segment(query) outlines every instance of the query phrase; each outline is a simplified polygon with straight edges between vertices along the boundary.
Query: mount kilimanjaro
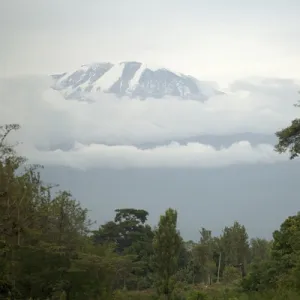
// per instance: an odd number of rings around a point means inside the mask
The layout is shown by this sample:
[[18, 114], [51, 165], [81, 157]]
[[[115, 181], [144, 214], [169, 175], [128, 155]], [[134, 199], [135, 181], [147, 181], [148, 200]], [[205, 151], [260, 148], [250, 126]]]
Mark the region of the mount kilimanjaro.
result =
[[204, 101], [213, 96], [222, 93], [218, 88], [217, 84], [205, 81], [201, 81], [191, 76], [175, 72], [165, 68], [152, 68], [145, 64], [138, 62], [122, 62], [117, 64], [107, 63], [96, 63], [87, 65], [83, 65], [75, 71], [61, 74], [52, 75], [54, 82], [52, 88], [61, 92], [66, 99], [86, 99], [90, 93], [97, 92], [112, 93], [119, 97], [126, 96], [132, 98], [138, 98], [142, 99], [153, 98], [161, 98], [168, 96], [194, 100]]

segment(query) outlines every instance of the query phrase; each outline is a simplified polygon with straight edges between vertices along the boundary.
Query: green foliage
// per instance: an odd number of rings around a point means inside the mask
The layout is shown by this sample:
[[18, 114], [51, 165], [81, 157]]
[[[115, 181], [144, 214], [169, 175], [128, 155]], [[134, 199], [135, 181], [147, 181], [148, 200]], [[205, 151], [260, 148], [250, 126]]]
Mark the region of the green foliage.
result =
[[240, 270], [239, 270], [235, 267], [231, 266], [227, 266], [224, 268], [223, 275], [223, 282], [227, 284], [232, 283], [238, 281], [241, 277], [241, 275]]
[[112, 243], [115, 245], [115, 252], [120, 255], [122, 259], [117, 272], [118, 278], [115, 283], [116, 288], [122, 286], [128, 289], [142, 289], [149, 288], [152, 284], [150, 262], [153, 251], [152, 246], [153, 232], [150, 226], [146, 223], [148, 214], [145, 210], [129, 209], [117, 209], [114, 221], [110, 221], [103, 225], [96, 231], [93, 232], [92, 239], [95, 245], [101, 244]]
[[229, 227], [225, 227], [223, 235], [221, 239], [222, 246], [224, 250], [224, 260], [226, 265], [231, 265], [236, 267], [240, 267], [243, 276], [245, 273], [245, 267], [250, 250], [249, 246], [248, 237], [245, 227], [237, 222], [234, 222], [233, 226]]
[[264, 239], [258, 238], [254, 238], [250, 240], [250, 261], [254, 262], [254, 261], [258, 262], [267, 260], [271, 258], [271, 254], [272, 240], [271, 242]]
[[[290, 126], [287, 127], [275, 133], [278, 139], [278, 143], [275, 146], [275, 150], [279, 153], [283, 153], [288, 151], [290, 155], [290, 159], [293, 159], [299, 156], [300, 150], [300, 119], [296, 118], [291, 122]], [[294, 107], [300, 107], [300, 103], [296, 103]]]
[[243, 290], [247, 292], [258, 291], [264, 291], [268, 289], [274, 289], [276, 285], [275, 277], [276, 273], [276, 269], [274, 265], [273, 261], [261, 261], [259, 262], [254, 262], [251, 266], [250, 272], [247, 275], [241, 282], [241, 286]]
[[119, 290], [115, 291], [113, 296], [113, 300], [156, 300], [157, 298], [154, 292], [146, 290], [147, 291], [130, 291]]
[[182, 241], [179, 233], [177, 230], [177, 212], [170, 208], [165, 212], [165, 215], [161, 215], [158, 227], [155, 231], [153, 242], [153, 248], [154, 252], [153, 259], [153, 267], [156, 280], [155, 282], [158, 293], [160, 296], [162, 294], [167, 296], [167, 299], [171, 299], [170, 298], [175, 285], [175, 275], [178, 269], [178, 265], [179, 257]]
[[208, 299], [208, 295], [206, 293], [199, 291], [192, 290], [188, 295], [186, 299], [189, 300], [206, 300]]
[[300, 150], [300, 119], [294, 119], [291, 124], [291, 125], [286, 128], [281, 130], [281, 131], [276, 132], [276, 135], [278, 139], [278, 143], [276, 144], [275, 149], [278, 153], [283, 153], [287, 151], [289, 151], [290, 155], [290, 159], [293, 159], [299, 156]]

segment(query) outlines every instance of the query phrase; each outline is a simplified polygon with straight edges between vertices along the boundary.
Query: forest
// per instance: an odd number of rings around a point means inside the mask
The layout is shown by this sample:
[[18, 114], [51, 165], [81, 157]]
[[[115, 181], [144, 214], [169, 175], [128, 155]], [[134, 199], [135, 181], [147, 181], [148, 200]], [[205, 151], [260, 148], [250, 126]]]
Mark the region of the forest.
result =
[[[213, 236], [210, 230], [199, 225], [199, 241], [184, 241], [177, 227], [177, 210], [170, 208], [163, 212], [157, 225], [152, 228], [147, 222], [148, 212], [140, 208], [116, 208], [114, 219], [93, 230], [93, 220], [88, 219], [88, 211], [67, 191], [54, 192], [54, 186], [43, 182], [40, 173], [42, 166], [29, 164], [24, 157], [18, 155], [15, 150], [15, 146], [8, 143], [7, 138], [11, 132], [20, 129], [16, 123], [0, 126], [0, 299], [102, 300], [142, 300], [155, 299], [178, 300], [237, 300], [300, 299], [300, 213], [296, 213], [282, 221], [280, 228], [274, 229], [272, 240], [249, 237], [245, 227], [234, 220], [224, 228], [220, 236]], [[276, 133], [279, 140], [275, 148], [279, 153], [290, 151], [291, 159], [295, 158], [300, 150], [298, 134], [300, 126], [300, 122], [293, 121], [290, 127]]]

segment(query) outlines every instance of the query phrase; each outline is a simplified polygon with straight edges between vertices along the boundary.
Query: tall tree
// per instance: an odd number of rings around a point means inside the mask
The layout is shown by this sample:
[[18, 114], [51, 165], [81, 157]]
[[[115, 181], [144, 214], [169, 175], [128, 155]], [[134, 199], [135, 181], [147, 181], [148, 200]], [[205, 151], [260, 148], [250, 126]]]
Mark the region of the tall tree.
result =
[[213, 253], [214, 255], [213, 249], [214, 239], [212, 238], [211, 231], [201, 227], [200, 234], [200, 239], [199, 243], [195, 246], [193, 250], [193, 254], [195, 266], [197, 266], [198, 272], [201, 277], [201, 281], [206, 284], [211, 284], [213, 280], [213, 276], [216, 272], [216, 265], [213, 259]]
[[172, 292], [174, 288], [174, 276], [178, 268], [178, 263], [181, 245], [182, 241], [179, 233], [177, 229], [177, 211], [170, 208], [161, 217], [157, 228], [155, 231], [153, 242], [153, 251], [154, 249], [153, 264], [154, 270], [156, 277], [156, 286], [159, 295], [163, 294], [169, 300], [172, 296]]
[[278, 272], [277, 277], [281, 277], [286, 275], [289, 271], [295, 267], [299, 260], [300, 250], [300, 213], [296, 214], [298, 215], [291, 216], [286, 219], [281, 225], [279, 230], [276, 230], [273, 234], [273, 238], [274, 240], [272, 250], [272, 257], [276, 263], [277, 270]]
[[248, 235], [246, 230], [244, 226], [235, 221], [232, 227], [228, 227], [226, 226], [223, 232], [222, 239], [222, 246], [224, 250], [224, 260], [225, 264], [229, 266], [233, 266], [240, 269], [243, 276], [245, 275], [246, 271], [246, 266], [249, 255], [249, 248]]

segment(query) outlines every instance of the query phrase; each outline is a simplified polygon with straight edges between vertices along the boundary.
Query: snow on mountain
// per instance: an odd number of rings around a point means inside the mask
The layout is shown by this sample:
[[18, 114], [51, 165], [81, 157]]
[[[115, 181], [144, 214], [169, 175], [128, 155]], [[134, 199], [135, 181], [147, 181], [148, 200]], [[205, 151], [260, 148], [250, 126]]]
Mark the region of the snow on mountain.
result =
[[83, 65], [78, 69], [74, 71], [61, 74], [53, 75], [54, 83], [53, 88], [60, 91], [66, 99], [83, 99], [87, 97], [89, 93], [100, 91], [107, 93], [112, 93], [118, 96], [127, 96], [131, 98], [138, 98], [142, 99], [151, 98], [161, 98], [165, 96], [172, 96], [184, 99], [190, 99], [204, 101], [214, 95], [221, 93], [215, 83], [200, 81], [194, 77], [175, 72], [165, 68], [154, 68], [139, 62], [122, 62], [117, 64], [105, 63], [96, 63], [88, 65]]

